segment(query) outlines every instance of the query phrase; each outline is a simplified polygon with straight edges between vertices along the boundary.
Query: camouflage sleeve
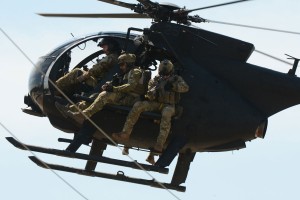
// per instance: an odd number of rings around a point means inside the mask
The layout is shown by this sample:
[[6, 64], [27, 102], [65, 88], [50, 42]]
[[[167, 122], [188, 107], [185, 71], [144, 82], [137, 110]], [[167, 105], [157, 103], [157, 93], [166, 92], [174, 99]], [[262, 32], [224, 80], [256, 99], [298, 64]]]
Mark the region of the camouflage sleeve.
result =
[[174, 79], [175, 81], [173, 83], [173, 89], [175, 92], [182, 93], [188, 92], [189, 88], [189, 87], [185, 81], [184, 81], [182, 77], [179, 76], [175, 76]]
[[114, 54], [110, 54], [103, 58], [89, 70], [89, 75], [90, 75], [97, 78], [104, 76], [104, 72], [105, 73], [114, 66], [117, 62], [116, 56]]
[[128, 83], [124, 84], [120, 86], [113, 87], [113, 91], [116, 92], [126, 93], [133, 92], [133, 91], [137, 85], [140, 79], [142, 74], [140, 70], [138, 69], [133, 69], [129, 72]]

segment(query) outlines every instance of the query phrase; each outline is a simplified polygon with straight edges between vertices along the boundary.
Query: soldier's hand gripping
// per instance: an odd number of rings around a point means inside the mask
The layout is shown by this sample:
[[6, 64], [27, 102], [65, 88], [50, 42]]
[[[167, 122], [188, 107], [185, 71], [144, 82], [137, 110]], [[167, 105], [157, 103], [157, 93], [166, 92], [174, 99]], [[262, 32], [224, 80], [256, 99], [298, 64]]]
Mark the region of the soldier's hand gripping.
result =
[[106, 88], [105, 91], [109, 92], [113, 92], [113, 87], [110, 83]]
[[105, 91], [108, 84], [106, 83], [102, 85], [101, 88], [104, 92]]
[[106, 82], [102, 87], [103, 92], [104, 91], [111, 92], [113, 91], [113, 87], [111, 82]]

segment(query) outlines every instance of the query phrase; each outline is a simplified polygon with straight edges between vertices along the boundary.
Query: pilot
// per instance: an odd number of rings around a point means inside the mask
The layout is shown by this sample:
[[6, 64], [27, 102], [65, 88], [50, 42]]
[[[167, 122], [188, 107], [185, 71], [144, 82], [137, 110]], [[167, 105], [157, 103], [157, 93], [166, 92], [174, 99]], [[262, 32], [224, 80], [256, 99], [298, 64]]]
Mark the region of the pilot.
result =
[[128, 115], [122, 131], [122, 132], [112, 134], [113, 139], [117, 141], [124, 141], [128, 140], [133, 129], [133, 127], [137, 121], [141, 113], [147, 111], [158, 111], [162, 114], [160, 125], [160, 131], [155, 145], [152, 152], [151, 152], [146, 160], [153, 165], [155, 163], [154, 158], [154, 153], [158, 154], [162, 153], [164, 144], [165, 143], [171, 128], [171, 119], [175, 112], [175, 106], [179, 103], [180, 97], [180, 93], [188, 92], [189, 87], [183, 79], [183, 78], [179, 76], [174, 74], [174, 68], [172, 63], [168, 60], [164, 60], [160, 62], [159, 69], [159, 74], [149, 81], [147, 94], [146, 95], [146, 101], [140, 101], [136, 102]]
[[57, 80], [56, 83], [57, 87], [67, 94], [74, 93], [74, 92], [80, 83], [85, 82], [89, 86], [93, 88], [97, 85], [98, 81], [102, 79], [105, 75], [113, 66], [117, 64], [117, 59], [120, 54], [121, 50], [119, 45], [117, 41], [109, 37], [105, 37], [107, 38], [102, 38], [98, 44], [102, 49], [106, 55], [106, 56], [101, 59], [98, 63], [94, 65], [87, 71], [78, 68], [74, 69], [62, 77]]
[[[107, 104], [121, 105], [132, 106], [135, 102], [139, 101], [141, 96], [145, 95], [147, 83], [145, 84], [143, 80], [143, 73], [141, 68], [135, 66], [136, 56], [133, 54], [123, 54], [118, 57], [118, 63], [121, 70], [124, 74], [122, 82], [120, 86], [114, 86], [113, 87], [111, 83], [107, 83], [102, 86], [103, 92], [101, 92], [95, 100], [89, 107], [82, 111], [87, 117], [92, 117], [96, 113], [101, 110]], [[81, 124], [86, 118], [79, 112], [73, 112], [69, 110], [62, 110], [63, 114], [74, 119], [77, 122]], [[86, 135], [82, 135], [75, 138], [75, 140], [68, 146], [67, 150], [71, 152], [76, 152], [82, 143], [81, 138], [86, 138]], [[83, 125], [82, 129], [86, 128]], [[80, 133], [85, 131], [79, 131]]]

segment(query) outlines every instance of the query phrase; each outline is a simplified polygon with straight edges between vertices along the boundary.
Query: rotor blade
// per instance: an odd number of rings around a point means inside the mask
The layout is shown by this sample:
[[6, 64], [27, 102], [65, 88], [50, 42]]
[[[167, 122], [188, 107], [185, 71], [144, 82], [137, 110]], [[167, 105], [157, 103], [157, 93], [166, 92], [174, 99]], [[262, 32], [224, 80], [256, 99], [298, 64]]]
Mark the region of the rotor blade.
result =
[[82, 18], [150, 18], [149, 16], [145, 14], [127, 13], [115, 13], [109, 14], [111, 13], [103, 14], [98, 14], [94, 13], [88, 14], [73, 14], [55, 13], [37, 13], [38, 15], [46, 17], [65, 17]]
[[99, 1], [115, 5], [131, 9], [132, 10], [135, 8], [136, 4], [132, 4], [119, 1], [115, 0], [97, 0]]
[[145, 6], [145, 7], [149, 7], [155, 5], [155, 3], [149, 0], [136, 0], [139, 2]]
[[211, 20], [206, 20], [209, 22], [222, 24], [236, 26], [244, 27], [249, 28], [258, 29], [270, 31], [279, 32], [285, 33], [294, 34], [300, 35], [300, 32], [297, 32], [282, 30], [269, 28], [261, 27], [246, 25], [232, 23], [224, 22], [217, 21]]
[[211, 6], [203, 7], [195, 9], [187, 10], [183, 11], [189, 13], [197, 10], [201, 10], [211, 8], [222, 6], [229, 5], [229, 4], [233, 4], [247, 1], [252, 1], [250, 0], [238, 0], [240, 1], [235, 1], [219, 4], [213, 5]]

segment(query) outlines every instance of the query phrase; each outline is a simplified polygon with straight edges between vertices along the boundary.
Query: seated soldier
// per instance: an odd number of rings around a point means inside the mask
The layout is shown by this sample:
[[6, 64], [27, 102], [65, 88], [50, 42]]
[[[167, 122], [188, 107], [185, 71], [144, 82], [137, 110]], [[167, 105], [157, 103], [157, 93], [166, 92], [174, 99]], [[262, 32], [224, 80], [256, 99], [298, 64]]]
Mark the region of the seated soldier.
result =
[[80, 83], [84, 82], [89, 86], [93, 88], [95, 87], [98, 82], [98, 80], [102, 79], [109, 70], [113, 68], [113, 66], [117, 64], [117, 59], [120, 54], [121, 50], [119, 45], [117, 41], [112, 38], [107, 37], [109, 38], [102, 38], [100, 42], [98, 44], [102, 49], [106, 55], [106, 56], [101, 59], [98, 63], [92, 66], [92, 68], [87, 71], [78, 68], [74, 69], [57, 80], [56, 83], [57, 87], [67, 94], [73, 94], [75, 90], [78, 86]]
[[[180, 76], [174, 74], [173, 64], [168, 60], [163, 60], [159, 66], [159, 74], [149, 81], [148, 90], [146, 97], [147, 101], [140, 101], [136, 102], [128, 115], [122, 131], [122, 132], [112, 134], [113, 139], [117, 141], [121, 141], [128, 140], [133, 129], [133, 127], [137, 121], [141, 113], [147, 111], [158, 111], [162, 114], [160, 125], [160, 131], [157, 140], [152, 152], [160, 153], [163, 151], [164, 143], [165, 143], [171, 128], [171, 119], [175, 112], [175, 105], [179, 102], [180, 96], [179, 94], [189, 91], [189, 86], [185, 82]], [[147, 161], [153, 164], [155, 163], [154, 158], [154, 154], [151, 152], [147, 159]]]
[[[94, 114], [103, 109], [106, 104], [123, 105], [128, 106], [132, 106], [135, 102], [139, 101], [141, 96], [145, 94], [147, 86], [143, 80], [143, 74], [142, 70], [134, 65], [136, 58], [134, 54], [122, 54], [118, 59], [118, 63], [122, 72], [124, 73], [122, 84], [119, 86], [113, 86], [110, 84], [105, 84], [101, 87], [104, 91], [100, 93], [93, 103], [87, 108], [82, 111], [87, 117], [92, 117]], [[79, 123], [83, 123], [85, 117], [79, 112], [73, 112], [69, 110], [68, 111], [66, 106], [64, 110], [60, 110], [65, 115], [72, 118]], [[85, 135], [81, 136], [77, 136], [69, 146], [66, 150], [73, 152], [76, 152], [82, 143], [81, 138], [85, 138], [88, 137]], [[84, 134], [93, 134], [93, 132], [89, 133]], [[85, 129], [84, 125], [81, 129]], [[80, 133], [85, 131], [79, 131]]]

